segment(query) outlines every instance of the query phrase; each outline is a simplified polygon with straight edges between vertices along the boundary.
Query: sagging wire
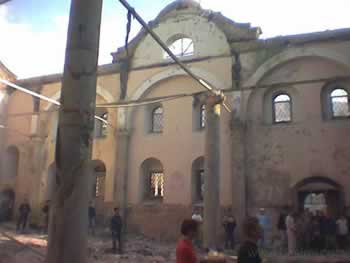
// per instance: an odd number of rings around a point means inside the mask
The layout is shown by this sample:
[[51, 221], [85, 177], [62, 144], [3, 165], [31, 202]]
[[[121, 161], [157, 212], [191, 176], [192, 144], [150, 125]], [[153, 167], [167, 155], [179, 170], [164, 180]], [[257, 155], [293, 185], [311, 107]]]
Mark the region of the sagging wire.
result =
[[[57, 106], [60, 106], [61, 104], [60, 102], [43, 95], [22, 87], [9, 81], [4, 79], [0, 79], [0, 82], [15, 89], [23, 92], [28, 94], [32, 96], [40, 99], [51, 103]], [[95, 115], [94, 118], [108, 125], [109, 124], [107, 121], [100, 117]]]

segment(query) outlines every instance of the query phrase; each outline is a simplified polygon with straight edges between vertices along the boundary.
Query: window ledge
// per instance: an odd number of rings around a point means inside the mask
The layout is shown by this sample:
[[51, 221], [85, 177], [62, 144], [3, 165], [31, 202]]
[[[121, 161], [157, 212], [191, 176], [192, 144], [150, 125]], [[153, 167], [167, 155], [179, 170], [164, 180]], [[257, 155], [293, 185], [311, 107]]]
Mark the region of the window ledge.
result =
[[296, 126], [300, 123], [298, 122], [293, 121], [289, 122], [282, 122], [274, 123], [276, 122], [268, 123], [263, 123], [263, 126], [268, 127], [289, 127]]
[[162, 205], [163, 203], [163, 199], [147, 199], [143, 201], [142, 204], [142, 205], [147, 206], [153, 206]]
[[155, 135], [153, 136], [161, 135], [164, 133], [162, 132], [157, 132], [151, 131], [146, 134], [148, 135]]
[[198, 128], [193, 131], [196, 132], [201, 133], [205, 131], [205, 128]]
[[338, 117], [332, 117], [328, 120], [331, 121], [339, 121], [350, 120], [350, 116], [340, 116]]

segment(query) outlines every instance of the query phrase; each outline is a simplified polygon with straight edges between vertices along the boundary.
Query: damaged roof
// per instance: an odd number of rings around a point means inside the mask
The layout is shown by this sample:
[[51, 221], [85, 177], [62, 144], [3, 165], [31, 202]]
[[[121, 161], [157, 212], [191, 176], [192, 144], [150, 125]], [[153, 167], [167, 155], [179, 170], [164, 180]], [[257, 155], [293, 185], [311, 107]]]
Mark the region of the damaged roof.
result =
[[[148, 24], [152, 30], [154, 28], [164, 21], [170, 18], [175, 17], [182, 13], [190, 14], [196, 16], [200, 16], [217, 25], [219, 29], [221, 29], [226, 36], [229, 43], [234, 42], [257, 40], [262, 32], [260, 28], [256, 27], [251, 27], [251, 23], [238, 23], [224, 16], [219, 12], [214, 12], [210, 10], [203, 9], [198, 2], [191, 0], [176, 0], [164, 8], [155, 19], [148, 23]], [[143, 27], [138, 34], [129, 43], [128, 47], [129, 55], [132, 56], [138, 45], [148, 34], [146, 30]], [[119, 60], [125, 58], [127, 56], [125, 47], [121, 47], [116, 52], [112, 53], [113, 59], [113, 63], [115, 63]]]

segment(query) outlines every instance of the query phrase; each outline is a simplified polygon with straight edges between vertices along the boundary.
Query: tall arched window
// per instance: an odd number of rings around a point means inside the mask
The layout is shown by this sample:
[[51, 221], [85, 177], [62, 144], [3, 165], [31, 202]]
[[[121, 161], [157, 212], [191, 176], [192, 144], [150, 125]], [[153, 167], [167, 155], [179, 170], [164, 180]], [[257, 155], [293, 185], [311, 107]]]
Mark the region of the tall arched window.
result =
[[335, 88], [330, 94], [331, 107], [332, 113], [332, 117], [335, 118], [344, 117], [348, 117], [349, 115], [349, 96], [348, 92], [344, 89], [340, 88]]
[[290, 96], [284, 93], [285, 94], [280, 94], [276, 95], [273, 99], [273, 117], [274, 123], [282, 123], [291, 122], [292, 120], [292, 101]]
[[[193, 40], [189, 38], [184, 37], [176, 40], [173, 42], [168, 46], [169, 48], [175, 56], [179, 57], [183, 57], [192, 56], [194, 53], [194, 47]], [[164, 58], [169, 58], [169, 55], [166, 53], [164, 53]]]
[[200, 128], [203, 129], [205, 128], [206, 124], [206, 109], [205, 104], [202, 104], [200, 108]]
[[142, 163], [140, 171], [141, 171], [141, 175], [143, 183], [141, 196], [145, 200], [155, 200], [153, 199], [161, 200], [163, 199], [165, 190], [164, 187], [164, 182], [165, 180], [163, 166], [161, 162], [157, 159], [153, 158], [149, 158]]
[[161, 106], [159, 106], [154, 109], [153, 108], [152, 115], [152, 127], [151, 132], [156, 133], [161, 133], [163, 130], [163, 107]]
[[[95, 118], [95, 125], [94, 132], [95, 138], [103, 138], [107, 137], [108, 126], [107, 123], [102, 121]], [[108, 112], [107, 112], [104, 110], [100, 110], [98, 113], [96, 110], [96, 115], [102, 119], [106, 121], [108, 120]]]

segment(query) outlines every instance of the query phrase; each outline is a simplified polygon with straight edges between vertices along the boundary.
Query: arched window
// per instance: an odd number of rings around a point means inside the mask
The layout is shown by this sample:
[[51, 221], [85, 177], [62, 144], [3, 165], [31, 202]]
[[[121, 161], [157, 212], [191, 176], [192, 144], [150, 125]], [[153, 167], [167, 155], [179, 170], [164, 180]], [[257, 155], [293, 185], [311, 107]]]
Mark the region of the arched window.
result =
[[[192, 56], [194, 53], [194, 47], [193, 40], [189, 38], [184, 37], [176, 40], [173, 42], [168, 46], [169, 48], [175, 56], [179, 57], [183, 57]], [[169, 55], [166, 53], [164, 53], [164, 58], [169, 58]]]
[[349, 96], [348, 92], [344, 89], [340, 88], [335, 88], [330, 94], [331, 107], [332, 113], [332, 117], [335, 118], [344, 117], [348, 117], [349, 115]]
[[289, 95], [285, 94], [279, 94], [274, 97], [273, 102], [273, 117], [274, 123], [280, 123], [291, 122], [292, 118], [292, 103], [291, 98]]
[[164, 196], [164, 182], [165, 178], [164, 175], [163, 166], [161, 162], [157, 159], [153, 158], [149, 158], [142, 163], [141, 168], [141, 175], [143, 183], [142, 198], [145, 200], [152, 200], [156, 199], [158, 200], [162, 200]]
[[[107, 123], [102, 121], [95, 118], [95, 125], [94, 132], [95, 138], [103, 138], [107, 137], [108, 130], [108, 126]], [[102, 119], [106, 121], [108, 120], [108, 112], [104, 111], [96, 112], [96, 115]]]
[[205, 104], [202, 104], [200, 108], [200, 126], [198, 126], [202, 129], [204, 129], [206, 124], [206, 109]]
[[163, 130], [163, 107], [161, 106], [159, 106], [154, 109], [153, 108], [152, 115], [152, 127], [151, 132], [156, 133], [161, 133]]
[[94, 169], [94, 182], [92, 192], [92, 198], [95, 199], [100, 198], [104, 199], [105, 185], [106, 169], [104, 164], [102, 161], [96, 160], [91, 161], [93, 162], [95, 166]]

